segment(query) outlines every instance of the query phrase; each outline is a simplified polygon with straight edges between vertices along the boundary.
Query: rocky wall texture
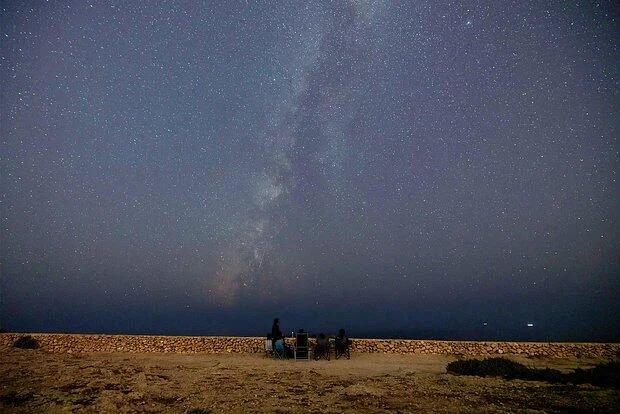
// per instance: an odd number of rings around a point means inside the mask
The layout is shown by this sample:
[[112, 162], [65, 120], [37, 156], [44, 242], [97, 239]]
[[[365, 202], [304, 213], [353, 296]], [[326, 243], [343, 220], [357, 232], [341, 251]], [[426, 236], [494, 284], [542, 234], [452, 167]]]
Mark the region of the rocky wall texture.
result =
[[407, 340], [389, 339], [359, 339], [353, 341], [353, 349], [359, 352], [405, 354], [416, 354], [464, 356], [496, 356], [504, 354], [514, 354], [535, 357], [568, 358], [616, 358], [620, 353], [620, 343], [564, 343], [542, 342], [494, 342], [460, 341]]
[[[37, 334], [3, 333], [0, 337], [0, 346], [10, 346], [22, 336], [30, 335], [38, 341], [40, 349], [49, 352], [74, 353], [111, 352], [146, 353], [177, 353], [182, 354], [199, 353], [206, 354], [229, 353], [264, 353], [264, 338], [260, 337], [184, 336], [111, 335], [87, 334]], [[449, 355], [461, 357], [480, 356], [496, 356], [504, 354], [515, 354], [534, 357], [569, 358], [614, 358], [620, 355], [620, 343], [557, 343], [511, 342], [444, 341], [424, 340], [377, 339], [352, 339], [351, 353], [417, 354], [438, 355]], [[287, 343], [292, 344], [293, 340], [287, 337]]]

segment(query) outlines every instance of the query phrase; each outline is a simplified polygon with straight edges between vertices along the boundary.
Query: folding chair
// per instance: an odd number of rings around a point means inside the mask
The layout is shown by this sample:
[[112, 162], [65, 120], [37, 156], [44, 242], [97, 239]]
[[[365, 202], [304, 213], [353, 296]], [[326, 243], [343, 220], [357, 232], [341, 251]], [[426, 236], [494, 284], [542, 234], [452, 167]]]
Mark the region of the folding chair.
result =
[[320, 334], [316, 341], [316, 344], [314, 350], [314, 360], [322, 359], [330, 360], [330, 343], [328, 338], [326, 338], [324, 334]]
[[310, 351], [308, 345], [308, 332], [297, 332], [296, 337], [294, 351], [294, 359], [296, 360], [301, 359], [305, 360], [309, 360], [309, 355]]
[[265, 356], [268, 357], [272, 357], [273, 353], [273, 342], [271, 338], [266, 338], [264, 342], [264, 346]]
[[274, 348], [272, 352], [274, 358], [277, 359], [286, 359], [286, 354], [285, 350], [284, 341], [283, 339], [279, 339], [273, 344]]
[[336, 338], [335, 345], [335, 353], [336, 359], [338, 359], [342, 356], [347, 357], [345, 358], [350, 359], [350, 352], [349, 347], [351, 343], [351, 340], [349, 339], [346, 336], [342, 338]]

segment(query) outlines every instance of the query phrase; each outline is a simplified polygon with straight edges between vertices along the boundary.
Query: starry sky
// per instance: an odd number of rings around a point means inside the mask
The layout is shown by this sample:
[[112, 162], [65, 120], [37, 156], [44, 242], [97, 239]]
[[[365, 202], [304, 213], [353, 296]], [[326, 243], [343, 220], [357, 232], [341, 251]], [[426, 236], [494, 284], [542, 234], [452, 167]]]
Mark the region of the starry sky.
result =
[[620, 340], [620, 275], [618, 103], [618, 10], [611, 1], [566, 2], [318, 1], [245, 1], [2, 1], [1, 6], [1, 321], [4, 329], [16, 331], [263, 335], [279, 315], [283, 330], [335, 331], [344, 326], [352, 336], [383, 336], [583, 340]]

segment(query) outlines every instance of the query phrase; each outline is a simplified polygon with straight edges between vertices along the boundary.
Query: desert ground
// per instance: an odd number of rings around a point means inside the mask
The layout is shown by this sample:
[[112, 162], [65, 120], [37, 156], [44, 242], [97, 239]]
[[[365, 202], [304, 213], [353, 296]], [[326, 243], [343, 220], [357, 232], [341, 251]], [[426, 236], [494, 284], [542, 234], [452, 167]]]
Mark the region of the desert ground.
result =
[[[116, 413], [142, 412], [165, 413], [241, 413], [245, 412], [290, 413], [375, 413], [387, 412], [408, 413], [430, 412], [441, 413], [513, 413], [620, 412], [620, 391], [585, 385], [561, 385], [530, 381], [458, 376], [446, 373], [446, 364], [456, 358], [416, 355], [352, 354], [350, 359], [310, 361], [274, 360], [259, 354], [242, 354], [206, 355], [102, 353], [84, 354], [54, 354], [36, 350], [0, 347], [0, 413], [53, 412]], [[531, 359], [512, 357], [517, 361], [533, 367], [549, 367], [567, 371], [578, 367], [587, 368], [600, 361], [587, 360]]]

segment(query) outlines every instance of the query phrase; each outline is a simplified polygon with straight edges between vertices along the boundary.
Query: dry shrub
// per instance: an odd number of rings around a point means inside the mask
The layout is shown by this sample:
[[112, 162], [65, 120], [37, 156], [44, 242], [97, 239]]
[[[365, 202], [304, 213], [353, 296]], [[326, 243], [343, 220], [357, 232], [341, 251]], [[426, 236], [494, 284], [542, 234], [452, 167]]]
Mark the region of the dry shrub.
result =
[[522, 364], [503, 358], [489, 358], [482, 360], [470, 359], [451, 362], [447, 366], [447, 373], [462, 375], [501, 377], [507, 379], [517, 379], [539, 381], [554, 383], [566, 383], [579, 384], [588, 383], [597, 386], [620, 389], [620, 362], [614, 361], [598, 365], [590, 369], [576, 369], [573, 373], [564, 374], [557, 370], [547, 368], [543, 369], [529, 368]]
[[25, 335], [27, 336], [22, 336], [16, 340], [13, 344], [13, 347], [17, 348], [26, 349], [35, 349], [39, 348], [39, 345], [37, 340], [31, 336], [29, 335]]

